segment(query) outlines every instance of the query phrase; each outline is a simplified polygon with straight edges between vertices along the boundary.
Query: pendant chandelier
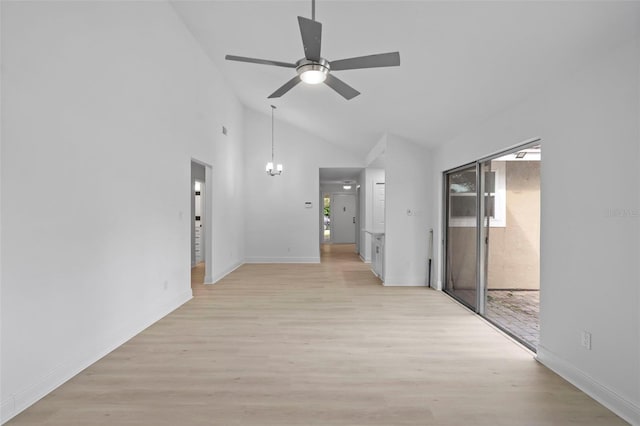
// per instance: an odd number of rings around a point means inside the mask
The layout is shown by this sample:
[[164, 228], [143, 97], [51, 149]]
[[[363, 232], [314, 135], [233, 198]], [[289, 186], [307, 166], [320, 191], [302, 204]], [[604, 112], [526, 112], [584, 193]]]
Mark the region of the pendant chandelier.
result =
[[272, 176], [281, 175], [283, 171], [283, 167], [282, 164], [277, 164], [274, 170], [274, 110], [277, 108], [273, 105], [271, 105], [272, 110], [271, 125], [271, 143], [272, 147], [271, 154], [271, 161], [266, 164], [266, 171], [268, 175]]

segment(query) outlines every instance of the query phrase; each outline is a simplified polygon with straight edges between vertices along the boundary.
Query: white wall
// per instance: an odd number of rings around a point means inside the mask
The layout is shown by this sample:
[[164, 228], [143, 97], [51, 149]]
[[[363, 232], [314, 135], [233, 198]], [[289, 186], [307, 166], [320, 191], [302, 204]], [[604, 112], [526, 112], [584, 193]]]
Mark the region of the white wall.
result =
[[[582, 68], [575, 74], [445, 145], [439, 150], [433, 177], [437, 191], [441, 192], [441, 172], [534, 137], [542, 137], [541, 208], [541, 296], [539, 360], [612, 409], [631, 423], [640, 424], [640, 272], [637, 265], [640, 258], [640, 194], [636, 185], [640, 180], [640, 128], [640, 51], [637, 39]], [[581, 348], [580, 337], [583, 330], [592, 332], [592, 351]], [[441, 202], [436, 211], [441, 216]]]
[[[319, 202], [319, 168], [330, 167], [363, 167], [363, 161], [355, 155], [319, 138], [278, 120], [276, 112], [275, 129], [275, 161], [283, 164], [284, 170], [283, 175], [272, 177], [265, 173], [265, 164], [271, 159], [271, 116], [250, 110], [245, 110], [245, 180], [251, 183], [246, 186], [245, 220], [246, 226], [246, 262], [319, 262], [319, 245], [318, 222], [321, 206]], [[305, 201], [314, 203], [311, 209], [305, 209]]]
[[[209, 118], [214, 136], [211, 169], [207, 168], [207, 203], [212, 204], [210, 217], [205, 217], [207, 229], [212, 230], [213, 239], [206, 246], [209, 264], [213, 265], [212, 270], [206, 272], [205, 283], [214, 283], [244, 263], [245, 256], [244, 189], [244, 132], [243, 109], [232, 94], [226, 83], [221, 79], [216, 79], [216, 86], [207, 95], [209, 100], [213, 101], [215, 108], [213, 115]], [[227, 128], [227, 136], [221, 133], [222, 124]], [[206, 236], [211, 240], [211, 233]]]
[[[222, 273], [243, 260], [242, 201], [242, 108], [168, 4], [153, 2], [2, 2], [2, 126], [1, 181], [2, 257], [1, 356], [2, 420], [8, 419], [152, 323], [191, 298], [190, 279], [190, 164], [192, 157], [212, 165], [216, 181], [214, 270]], [[226, 138], [219, 131], [223, 123], [231, 130]]]
[[430, 203], [433, 199], [429, 182], [432, 175], [431, 157], [429, 149], [390, 134], [387, 139], [387, 145], [385, 157], [385, 235], [384, 285], [418, 286], [427, 285], [428, 259], [427, 251], [429, 234], [429, 228], [433, 227]]
[[388, 136], [385, 132], [381, 137], [376, 143], [366, 156], [365, 161], [367, 167], [376, 168], [384, 168], [384, 160], [387, 147]]

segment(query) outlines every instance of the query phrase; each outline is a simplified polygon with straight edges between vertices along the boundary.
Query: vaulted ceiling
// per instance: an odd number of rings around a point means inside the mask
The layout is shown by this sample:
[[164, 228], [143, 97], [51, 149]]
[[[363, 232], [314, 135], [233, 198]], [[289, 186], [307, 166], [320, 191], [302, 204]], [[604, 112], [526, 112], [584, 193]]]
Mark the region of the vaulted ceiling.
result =
[[300, 84], [280, 99], [271, 100], [266, 97], [296, 74], [294, 69], [225, 61], [225, 53], [294, 63], [303, 56], [297, 16], [311, 17], [311, 1], [174, 1], [172, 5], [203, 48], [222, 72], [240, 99], [247, 107], [269, 114], [269, 104], [277, 105], [279, 118], [363, 156], [386, 131], [426, 145], [444, 144], [456, 135], [572, 73], [627, 40], [637, 36], [640, 2], [513, 2], [353, 1], [317, 0], [316, 19], [323, 24], [322, 56], [330, 60], [399, 50], [401, 58], [401, 67], [342, 71], [333, 73], [361, 92], [359, 96], [348, 102], [325, 85], [311, 86]]

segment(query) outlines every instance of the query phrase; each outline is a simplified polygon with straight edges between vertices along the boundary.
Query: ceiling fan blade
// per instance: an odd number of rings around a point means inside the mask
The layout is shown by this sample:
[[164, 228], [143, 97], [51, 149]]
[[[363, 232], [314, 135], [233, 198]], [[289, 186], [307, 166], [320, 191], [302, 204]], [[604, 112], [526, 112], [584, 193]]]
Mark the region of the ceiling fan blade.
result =
[[259, 59], [230, 55], [226, 55], [225, 58], [227, 60], [235, 61], [252, 63], [268, 65], [291, 68], [296, 68], [296, 64], [282, 62], [276, 61]]
[[298, 16], [298, 20], [306, 59], [311, 61], [318, 62], [321, 58], [321, 46], [322, 24], [319, 22]]
[[332, 76], [331, 74], [327, 74], [326, 78], [324, 82], [326, 84], [330, 87], [337, 92], [347, 100], [349, 100], [359, 95], [361, 93], [356, 90], [341, 80], [336, 77]]
[[389, 53], [377, 54], [339, 60], [330, 62], [331, 71], [340, 70], [344, 70], [368, 68], [398, 66], [400, 65], [400, 59], [399, 52], [393, 52]]
[[267, 97], [270, 98], [278, 98], [285, 94], [294, 87], [301, 81], [298, 75], [295, 76], [295, 77], [290, 80], [282, 86], [269, 96]]

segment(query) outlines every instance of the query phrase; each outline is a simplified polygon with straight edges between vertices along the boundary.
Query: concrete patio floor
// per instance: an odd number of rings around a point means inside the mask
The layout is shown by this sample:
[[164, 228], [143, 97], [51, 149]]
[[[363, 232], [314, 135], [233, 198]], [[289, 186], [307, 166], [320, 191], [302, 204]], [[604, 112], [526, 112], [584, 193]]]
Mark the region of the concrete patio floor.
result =
[[[489, 320], [518, 339], [535, 352], [539, 342], [539, 290], [506, 290], [488, 289], [484, 316]], [[472, 290], [457, 290], [450, 293], [454, 296], [465, 302], [470, 306], [474, 306], [476, 302], [476, 292]]]
[[535, 290], [493, 290], [489, 289], [487, 293], [487, 299], [485, 316], [490, 320], [499, 326], [517, 337], [533, 350], [537, 348], [539, 341], [539, 291]]

